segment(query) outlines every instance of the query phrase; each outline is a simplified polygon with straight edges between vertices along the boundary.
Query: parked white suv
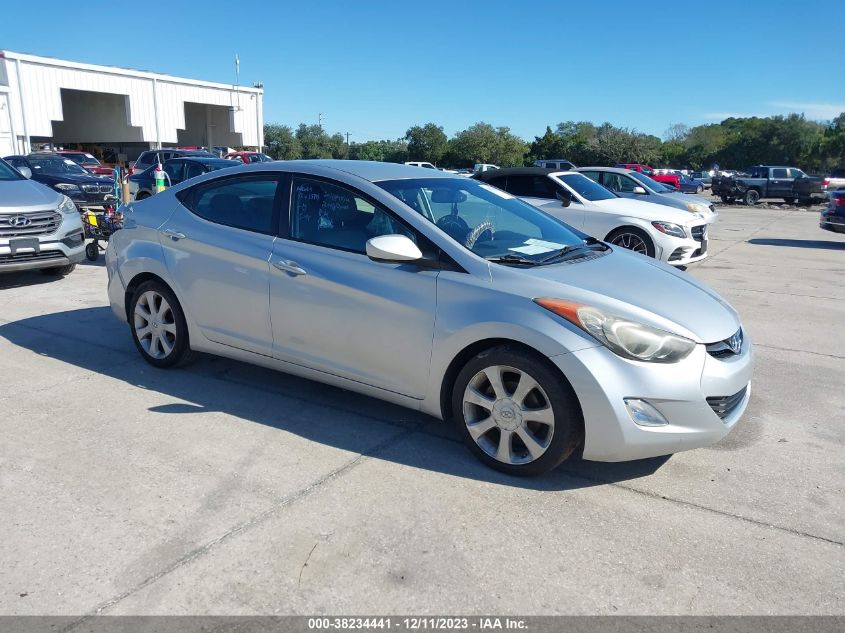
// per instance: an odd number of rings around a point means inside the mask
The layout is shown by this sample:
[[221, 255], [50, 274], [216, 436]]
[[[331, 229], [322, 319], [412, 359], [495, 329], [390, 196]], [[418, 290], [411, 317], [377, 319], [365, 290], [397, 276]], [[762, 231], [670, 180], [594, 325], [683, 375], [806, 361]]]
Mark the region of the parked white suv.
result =
[[69, 274], [83, 258], [85, 249], [83, 227], [78, 209], [70, 198], [28, 178], [32, 174], [20, 173], [0, 158], [0, 272], [5, 272], [38, 269], [47, 274], [62, 276]]

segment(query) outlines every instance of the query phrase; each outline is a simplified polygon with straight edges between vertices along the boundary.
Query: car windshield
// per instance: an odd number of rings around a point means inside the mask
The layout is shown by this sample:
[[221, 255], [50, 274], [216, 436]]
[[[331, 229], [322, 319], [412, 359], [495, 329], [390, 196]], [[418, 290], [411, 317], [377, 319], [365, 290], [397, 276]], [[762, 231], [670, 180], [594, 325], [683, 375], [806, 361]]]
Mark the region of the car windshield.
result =
[[645, 186], [659, 193], [674, 191], [674, 188], [667, 187], [638, 172], [631, 171], [629, 175]]
[[477, 255], [504, 263], [535, 264], [568, 247], [579, 250], [585, 245], [582, 236], [572, 228], [509, 194], [484, 183], [461, 177], [446, 178], [406, 179], [380, 182], [376, 184], [403, 202], [445, 232], [457, 242]]
[[553, 177], [565, 184], [583, 198], [589, 201], [598, 201], [612, 199], [617, 197], [614, 193], [592, 180], [581, 174], [564, 174]]
[[28, 159], [30, 163], [37, 172], [44, 173], [66, 175], [64, 174], [81, 175], [87, 175], [88, 172], [72, 160], [60, 157], [36, 157], [30, 156]]
[[24, 177], [17, 171], [5, 162], [0, 159], [0, 181], [5, 181], [20, 180]]

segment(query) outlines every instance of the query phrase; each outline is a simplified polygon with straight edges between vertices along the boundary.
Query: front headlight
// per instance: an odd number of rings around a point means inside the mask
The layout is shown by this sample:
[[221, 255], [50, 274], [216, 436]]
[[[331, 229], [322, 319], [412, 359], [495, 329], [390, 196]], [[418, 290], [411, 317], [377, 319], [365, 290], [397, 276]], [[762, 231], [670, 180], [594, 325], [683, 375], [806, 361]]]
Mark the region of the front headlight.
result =
[[62, 200], [57, 209], [62, 213], [68, 215], [78, 215], [78, 210], [74, 202], [69, 198], [65, 195], [62, 195]]
[[708, 214], [710, 210], [708, 206], [698, 203], [687, 203], [686, 207], [688, 211], [704, 215]]
[[598, 308], [556, 299], [544, 298], [536, 298], [535, 303], [565, 318], [591, 335], [619, 356], [634, 360], [664, 363], [675, 363], [685, 358], [695, 349], [696, 343], [690, 339], [620, 317], [608, 313]]
[[64, 191], [78, 191], [80, 190], [78, 186], [74, 184], [70, 183], [59, 183], [54, 185], [55, 188]]
[[687, 236], [685, 229], [681, 226], [673, 223], [657, 221], [652, 222], [652, 224], [656, 229], [662, 233], [675, 237], [684, 238]]

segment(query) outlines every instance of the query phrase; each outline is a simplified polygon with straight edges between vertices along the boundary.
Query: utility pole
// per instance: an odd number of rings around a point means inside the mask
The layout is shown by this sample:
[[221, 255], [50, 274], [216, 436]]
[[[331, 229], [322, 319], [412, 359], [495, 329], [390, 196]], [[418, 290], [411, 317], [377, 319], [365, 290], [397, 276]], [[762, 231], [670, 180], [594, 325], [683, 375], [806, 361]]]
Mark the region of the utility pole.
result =
[[346, 134], [345, 132], [347, 148], [349, 148], [349, 138], [351, 134], [352, 133], [347, 132]]
[[324, 118], [322, 113], [319, 113], [318, 116], [318, 124], [321, 130], [322, 130], [323, 126], [323, 118]]

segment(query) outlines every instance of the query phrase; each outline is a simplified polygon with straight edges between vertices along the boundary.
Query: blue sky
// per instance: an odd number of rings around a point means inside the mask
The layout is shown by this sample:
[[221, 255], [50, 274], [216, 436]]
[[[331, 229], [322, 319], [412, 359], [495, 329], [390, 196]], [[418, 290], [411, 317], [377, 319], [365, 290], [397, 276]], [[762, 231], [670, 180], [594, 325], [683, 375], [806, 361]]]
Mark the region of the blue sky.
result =
[[528, 140], [564, 120], [606, 121], [661, 136], [671, 123], [702, 124], [727, 117], [802, 112], [812, 119], [828, 119], [845, 110], [845, 77], [841, 74], [845, 4], [842, 0], [727, 2], [520, 2], [508, 1], [344, 2], [312, 0], [306, 3], [241, 0], [190, 2], [58, 2], [8, 2], [0, 28], [0, 48], [93, 63], [138, 68], [212, 81], [234, 82], [234, 53], [241, 55], [241, 83], [264, 82], [266, 122], [314, 124], [322, 111], [326, 130], [351, 134], [351, 141], [401, 137], [409, 126], [434, 120], [452, 134], [480, 120], [507, 127]]

